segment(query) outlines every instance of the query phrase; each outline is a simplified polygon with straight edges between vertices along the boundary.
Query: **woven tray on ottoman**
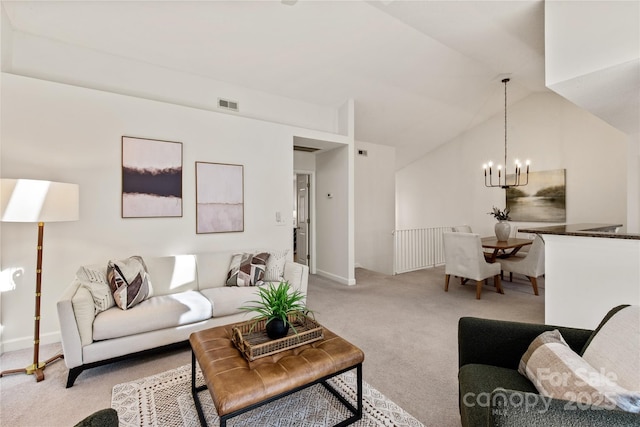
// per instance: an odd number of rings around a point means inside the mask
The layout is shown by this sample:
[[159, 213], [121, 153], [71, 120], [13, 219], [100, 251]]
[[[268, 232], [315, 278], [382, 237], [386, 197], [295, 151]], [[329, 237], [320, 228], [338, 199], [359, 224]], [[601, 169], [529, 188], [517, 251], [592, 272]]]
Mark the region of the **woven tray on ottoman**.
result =
[[319, 340], [323, 338], [323, 327], [313, 319], [303, 314], [289, 314], [288, 318], [290, 323], [295, 327], [289, 329], [288, 335], [279, 339], [272, 339], [267, 336], [266, 331], [266, 319], [248, 321], [235, 325], [233, 329], [232, 341], [247, 360], [251, 362], [259, 358], [267, 356]]

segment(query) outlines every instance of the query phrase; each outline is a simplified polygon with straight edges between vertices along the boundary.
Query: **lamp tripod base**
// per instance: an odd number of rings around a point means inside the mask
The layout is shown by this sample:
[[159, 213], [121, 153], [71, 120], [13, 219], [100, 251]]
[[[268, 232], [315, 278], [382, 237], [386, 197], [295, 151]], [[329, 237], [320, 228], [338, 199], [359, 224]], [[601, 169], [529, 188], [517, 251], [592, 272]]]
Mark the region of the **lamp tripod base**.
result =
[[45, 379], [44, 375], [44, 371], [45, 367], [56, 360], [65, 358], [63, 354], [58, 354], [45, 361], [32, 364], [23, 369], [19, 369], [7, 370], [0, 372], [0, 377], [13, 374], [22, 373], [29, 375], [35, 375], [37, 383]]

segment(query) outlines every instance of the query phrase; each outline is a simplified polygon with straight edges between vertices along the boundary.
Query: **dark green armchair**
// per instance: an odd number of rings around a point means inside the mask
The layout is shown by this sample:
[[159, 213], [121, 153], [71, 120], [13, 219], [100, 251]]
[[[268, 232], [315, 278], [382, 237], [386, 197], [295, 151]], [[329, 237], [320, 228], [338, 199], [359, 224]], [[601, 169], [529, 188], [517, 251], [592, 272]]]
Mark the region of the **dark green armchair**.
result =
[[74, 427], [118, 427], [119, 423], [118, 415], [115, 409], [110, 408], [106, 408], [98, 411], [90, 415], [75, 425]]
[[[571, 349], [581, 355], [595, 331], [590, 330], [544, 325], [492, 320], [469, 317], [464, 317], [459, 320], [458, 338], [459, 348], [459, 403], [462, 426], [469, 427], [502, 426], [535, 427], [566, 426], [640, 426], [640, 414], [592, 406], [585, 408], [576, 409], [563, 400], [543, 398], [532, 383], [517, 371], [520, 360], [530, 344], [537, 336], [546, 331], [558, 329]], [[616, 307], [605, 317], [602, 324], [621, 307]]]

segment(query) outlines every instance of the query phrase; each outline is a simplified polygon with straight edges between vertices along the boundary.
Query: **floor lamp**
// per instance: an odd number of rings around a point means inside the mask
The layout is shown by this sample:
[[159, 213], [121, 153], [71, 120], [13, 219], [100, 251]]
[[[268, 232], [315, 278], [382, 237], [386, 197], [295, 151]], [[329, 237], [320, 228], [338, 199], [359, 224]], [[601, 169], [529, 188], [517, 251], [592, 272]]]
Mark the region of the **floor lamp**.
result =
[[34, 336], [34, 345], [33, 364], [23, 369], [8, 370], [0, 373], [0, 377], [8, 374], [19, 373], [34, 374], [38, 383], [44, 379], [44, 370], [47, 364], [64, 357], [59, 354], [43, 362], [39, 362], [40, 322], [42, 271], [43, 236], [45, 222], [75, 221], [79, 219], [79, 188], [78, 184], [72, 184], [48, 181], [23, 179], [0, 179], [0, 221], [5, 222], [33, 222], [38, 224], [37, 262], [36, 273]]

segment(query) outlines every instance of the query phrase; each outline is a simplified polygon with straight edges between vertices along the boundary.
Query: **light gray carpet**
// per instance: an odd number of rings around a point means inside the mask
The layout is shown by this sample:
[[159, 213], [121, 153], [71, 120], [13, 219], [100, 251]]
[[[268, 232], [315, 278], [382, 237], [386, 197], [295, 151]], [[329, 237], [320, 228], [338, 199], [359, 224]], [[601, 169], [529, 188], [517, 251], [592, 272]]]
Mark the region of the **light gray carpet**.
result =
[[[485, 286], [481, 300], [475, 300], [475, 285], [460, 286], [458, 281], [452, 282], [448, 293], [443, 292], [444, 270], [440, 267], [393, 276], [387, 276], [360, 269], [356, 271], [357, 286], [349, 287], [315, 276], [310, 276], [308, 298], [309, 307], [316, 311], [316, 319], [326, 327], [350, 340], [365, 351], [364, 380], [427, 426], [460, 426], [457, 405], [457, 322], [461, 315], [542, 323], [544, 319], [544, 281], [540, 280], [540, 296], [535, 297], [527, 280], [514, 277], [514, 284], [504, 281], [505, 295], [496, 294], [492, 286]], [[34, 377], [20, 374], [0, 378], [0, 426], [70, 426], [95, 411], [110, 406], [112, 388], [116, 385], [163, 372], [190, 363], [190, 351], [185, 349], [157, 356], [124, 361], [82, 372], [73, 388], [65, 389], [67, 370], [63, 362], [59, 360], [45, 369], [46, 380], [36, 384]], [[0, 370], [23, 367], [32, 363], [32, 349], [4, 353], [0, 358]], [[41, 346], [41, 359], [45, 360], [60, 351], [60, 344]]]

